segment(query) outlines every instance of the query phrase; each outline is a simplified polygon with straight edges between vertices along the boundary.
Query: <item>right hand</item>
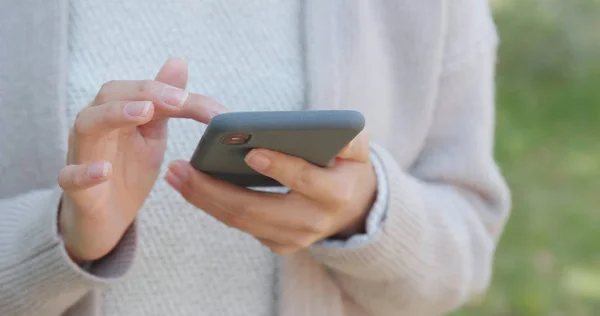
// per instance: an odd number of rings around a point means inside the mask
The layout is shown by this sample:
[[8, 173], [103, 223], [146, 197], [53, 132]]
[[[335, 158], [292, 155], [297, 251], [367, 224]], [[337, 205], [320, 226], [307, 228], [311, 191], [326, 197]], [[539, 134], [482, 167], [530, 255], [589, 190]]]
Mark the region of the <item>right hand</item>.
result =
[[112, 81], [103, 85], [93, 102], [79, 113], [70, 132], [66, 167], [59, 173], [59, 184], [64, 191], [58, 221], [59, 228], [68, 254], [76, 261], [96, 260], [108, 254], [117, 244], [138, 213], [157, 179], [166, 149], [167, 119], [171, 117], [188, 118], [207, 124], [215, 114], [227, 111], [224, 107], [204, 96], [184, 92], [187, 83], [188, 71], [185, 61], [178, 59], [169, 59], [158, 73], [156, 80], [130, 81]]

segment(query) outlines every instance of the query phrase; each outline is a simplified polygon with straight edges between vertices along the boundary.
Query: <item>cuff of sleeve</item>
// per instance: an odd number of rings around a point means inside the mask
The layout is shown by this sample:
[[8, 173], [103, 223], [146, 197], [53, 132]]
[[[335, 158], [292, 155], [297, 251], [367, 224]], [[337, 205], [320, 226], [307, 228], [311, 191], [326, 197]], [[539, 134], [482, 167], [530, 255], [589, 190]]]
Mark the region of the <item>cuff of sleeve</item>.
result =
[[58, 206], [63, 192], [58, 188], [52, 191], [49, 199], [41, 201], [43, 205], [35, 206], [41, 210], [37, 218], [32, 218], [33, 222], [28, 225], [29, 229], [27, 233], [29, 237], [26, 243], [39, 249], [36, 255], [22, 264], [31, 266], [24, 269], [29, 273], [28, 279], [36, 282], [43, 286], [51, 286], [56, 293], [84, 291], [110, 284], [124, 277], [133, 265], [136, 256], [137, 234], [137, 225], [132, 225], [114, 250], [102, 259], [89, 263], [87, 270], [71, 260], [66, 251], [58, 230], [57, 220], [58, 216]]
[[381, 231], [381, 227], [387, 213], [388, 201], [388, 193], [389, 191], [387, 177], [382, 162], [375, 152], [371, 151], [370, 159], [377, 178], [377, 196], [369, 212], [366, 222], [366, 234], [356, 234], [344, 240], [326, 239], [314, 245], [313, 247], [336, 248], [351, 248], [358, 249], [367, 245], [372, 242]]
[[392, 156], [384, 149], [376, 145], [372, 145], [372, 150], [380, 162], [387, 181], [388, 193], [386, 198], [387, 206], [387, 211], [378, 233], [373, 235], [372, 239], [367, 243], [363, 243], [355, 247], [333, 247], [315, 246], [310, 248], [310, 252], [316, 260], [333, 269], [357, 277], [371, 279], [387, 279], [401, 276], [405, 270], [418, 271], [419, 260], [413, 256], [407, 254], [414, 253], [414, 249], [423, 243], [424, 232], [423, 225], [425, 214], [417, 210], [423, 210], [423, 205], [417, 181], [402, 171]]

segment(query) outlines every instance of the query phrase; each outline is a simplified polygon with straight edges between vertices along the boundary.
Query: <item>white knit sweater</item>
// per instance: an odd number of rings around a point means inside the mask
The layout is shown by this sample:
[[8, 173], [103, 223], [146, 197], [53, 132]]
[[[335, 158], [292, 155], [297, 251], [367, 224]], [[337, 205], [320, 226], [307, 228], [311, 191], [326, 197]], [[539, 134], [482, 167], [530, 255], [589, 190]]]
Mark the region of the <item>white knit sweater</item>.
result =
[[[169, 55], [181, 56], [189, 60], [190, 70], [188, 90], [211, 96], [234, 110], [299, 110], [303, 108], [305, 88], [301, 40], [300, 2], [293, 0], [228, 1], [216, 0], [87, 1], [83, 0], [70, 0], [68, 101], [67, 117], [73, 120], [78, 111], [93, 99], [100, 86], [108, 80], [150, 78]], [[103, 308], [106, 315], [274, 315], [277, 297], [277, 259], [269, 250], [247, 234], [227, 227], [191, 205], [163, 181], [159, 180], [146, 203], [141, 217], [140, 262], [129, 281], [114, 286], [103, 292], [104, 302]], [[206, 125], [189, 120], [171, 120], [164, 168], [173, 159], [189, 159]]]
[[[301, 77], [299, 62], [281, 63], [289, 56], [298, 56], [289, 49], [283, 56], [279, 48], [290, 45], [292, 31], [277, 23], [291, 22], [296, 0], [228, 2], [238, 4], [223, 12], [223, 4], [188, 0], [184, 8], [166, 0], [141, 2], [139, 11], [126, 9], [134, 3], [121, 4], [105, 1], [82, 19], [76, 17], [85, 7], [73, 2], [70, 33], [68, 0], [30, 0], [22, 1], [0, 1], [0, 44], [0, 72], [0, 316], [83, 316], [120, 315], [246, 315], [275, 314], [271, 304], [277, 300], [280, 316], [357, 316], [438, 315], [455, 309], [473, 296], [484, 292], [490, 282], [495, 246], [509, 214], [510, 195], [493, 158], [494, 69], [497, 38], [487, 2], [479, 0], [300, 0], [306, 81], [269, 80], [263, 73], [246, 67], [260, 63], [260, 70], [296, 68]], [[343, 245], [316, 245], [281, 260], [278, 296], [273, 295], [274, 267], [248, 274], [243, 266], [261, 266], [255, 261], [268, 262], [270, 256], [247, 237], [203, 218], [202, 211], [190, 209], [158, 185], [142, 214], [141, 223], [127, 233], [113, 252], [84, 271], [69, 259], [57, 230], [57, 208], [62, 193], [55, 179], [64, 164], [68, 125], [67, 112], [71, 115], [94, 95], [92, 90], [77, 98], [74, 83], [96, 90], [103, 80], [116, 79], [102, 72], [131, 50], [134, 56], [112, 76], [151, 78], [169, 53], [189, 58], [211, 56], [223, 66], [231, 52], [199, 38], [212, 32], [183, 31], [193, 23], [182, 17], [201, 4], [223, 18], [215, 28], [224, 29], [222, 41], [235, 38], [228, 47], [263, 50], [265, 57], [243, 63], [208, 71], [209, 65], [192, 60], [192, 88], [210, 94], [236, 110], [260, 102], [272, 105], [295, 99], [300, 105], [304, 89], [307, 109], [355, 109], [365, 114], [373, 151], [387, 180], [387, 198], [378, 198], [386, 207], [382, 223], [371, 212], [366, 231], [376, 235], [355, 236]], [[85, 70], [75, 70], [78, 48], [68, 52], [68, 44], [77, 45], [75, 32], [100, 29], [112, 29], [113, 38], [97, 37], [85, 47], [99, 47], [105, 58], [93, 57], [98, 83], [85, 83]], [[272, 26], [267, 33], [282, 34], [264, 41], [249, 36], [260, 34], [247, 17], [256, 15], [262, 24]], [[181, 135], [172, 133], [167, 159], [182, 158], [194, 148], [182, 146], [181, 153], [173, 151]], [[177, 18], [151, 19], [153, 36], [136, 27], [147, 13]], [[159, 44], [140, 46], [140, 38], [164, 41], [182, 51], [160, 51]], [[254, 255], [237, 256], [238, 243], [245, 243]], [[210, 77], [217, 75], [219, 87], [206, 87]], [[202, 42], [197, 53], [191, 53], [192, 42]], [[153, 65], [135, 63], [151, 55]], [[232, 31], [233, 23], [245, 31], [243, 36]], [[163, 35], [155, 33], [160, 24], [167, 26]], [[132, 29], [137, 33], [129, 37], [121, 36]], [[201, 134], [191, 122], [190, 131]], [[225, 88], [236, 79], [235, 89]], [[74, 91], [67, 103], [68, 88]], [[177, 245], [165, 241], [178, 239]], [[103, 17], [91, 18], [101, 11]]]

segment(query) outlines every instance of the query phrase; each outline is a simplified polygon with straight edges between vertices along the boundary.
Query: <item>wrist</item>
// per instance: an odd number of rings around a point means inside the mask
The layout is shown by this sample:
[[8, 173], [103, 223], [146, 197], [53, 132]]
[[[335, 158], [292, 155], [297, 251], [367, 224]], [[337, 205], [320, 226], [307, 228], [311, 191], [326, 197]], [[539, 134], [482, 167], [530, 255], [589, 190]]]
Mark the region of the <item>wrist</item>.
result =
[[73, 262], [79, 265], [82, 265], [86, 263], [86, 260], [84, 260], [75, 255], [69, 248], [63, 234], [63, 230], [61, 225], [64, 212], [63, 210], [66, 204], [68, 204], [64, 202], [64, 192], [61, 197], [59, 202], [56, 222], [58, 235], [62, 242], [63, 247], [66, 253]]

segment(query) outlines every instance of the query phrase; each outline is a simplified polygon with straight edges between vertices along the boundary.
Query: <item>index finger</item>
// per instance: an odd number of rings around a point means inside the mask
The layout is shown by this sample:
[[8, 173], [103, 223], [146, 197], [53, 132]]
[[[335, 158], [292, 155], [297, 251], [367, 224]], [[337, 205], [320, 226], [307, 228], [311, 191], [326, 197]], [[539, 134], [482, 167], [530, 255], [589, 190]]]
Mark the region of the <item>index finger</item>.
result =
[[155, 115], [154, 119], [173, 117], [193, 119], [200, 122], [208, 123], [213, 116], [220, 113], [228, 112], [227, 108], [208, 97], [199, 94], [189, 93], [182, 89], [160, 82], [152, 80], [120, 80], [106, 82], [100, 90], [91, 106], [102, 104], [114, 101], [149, 101], [153, 102], [155, 110]]

